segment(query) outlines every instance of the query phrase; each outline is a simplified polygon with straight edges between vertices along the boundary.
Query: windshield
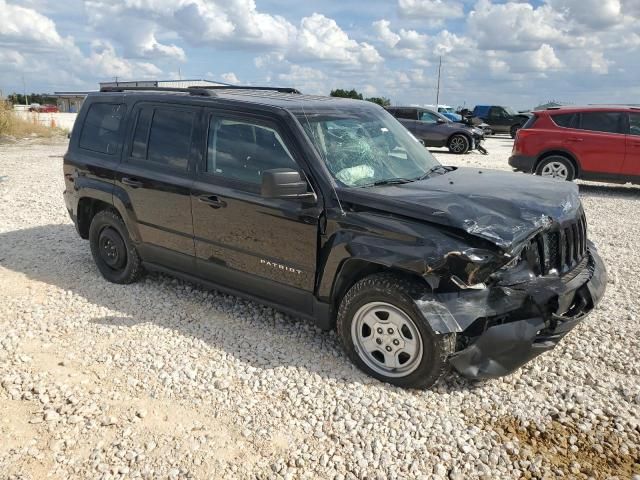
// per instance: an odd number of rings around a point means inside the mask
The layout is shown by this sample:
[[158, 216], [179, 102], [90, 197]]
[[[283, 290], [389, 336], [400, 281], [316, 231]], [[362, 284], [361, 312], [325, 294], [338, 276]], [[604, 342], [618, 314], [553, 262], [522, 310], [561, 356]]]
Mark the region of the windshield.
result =
[[437, 110], [442, 113], [442, 112], [447, 113], [455, 113], [454, 109], [451, 107], [441, 107]]
[[503, 108], [505, 109], [505, 110], [509, 115], [514, 116], [518, 115], [518, 111], [517, 113], [512, 107], [507, 107], [509, 106]]
[[298, 112], [297, 117], [307, 134], [322, 157], [332, 175], [340, 184], [352, 187], [369, 186], [396, 179], [415, 180], [423, 176], [439, 163], [419, 141], [388, 112], [377, 108], [364, 108], [360, 109], [339, 109], [316, 112]]

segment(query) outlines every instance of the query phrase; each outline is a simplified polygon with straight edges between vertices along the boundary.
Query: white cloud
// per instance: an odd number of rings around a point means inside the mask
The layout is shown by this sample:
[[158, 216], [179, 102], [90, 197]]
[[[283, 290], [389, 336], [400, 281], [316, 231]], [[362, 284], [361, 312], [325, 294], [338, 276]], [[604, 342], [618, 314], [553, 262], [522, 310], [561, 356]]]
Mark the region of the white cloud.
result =
[[621, 20], [622, 14], [622, 6], [620, 0], [548, 0], [548, 4], [555, 10], [563, 13], [565, 17], [584, 25], [594, 28], [601, 28], [611, 26], [616, 24]]
[[4, 0], [0, 0], [0, 45], [37, 45], [44, 48], [51, 48], [59, 46], [64, 42], [58, 33], [54, 22], [50, 19], [32, 9], [26, 8], [8, 3]]
[[296, 58], [305, 57], [345, 64], [374, 64], [382, 61], [382, 57], [373, 46], [365, 42], [360, 43], [352, 39], [339, 27], [335, 21], [315, 12], [311, 16], [303, 18], [295, 40], [295, 44], [291, 46], [291, 57]]
[[459, 18], [464, 16], [464, 9], [461, 2], [453, 0], [398, 0], [398, 8], [401, 16], [411, 18], [417, 18], [431, 20], [436, 19], [442, 19]]
[[55, 86], [51, 90], [63, 90], [71, 86], [95, 84], [97, 80], [116, 76], [145, 78], [158, 75], [162, 72], [157, 66], [149, 62], [127, 59], [120, 56], [112, 44], [105, 40], [95, 40], [89, 46], [89, 53], [85, 54], [72, 37], [64, 37], [59, 34], [56, 24], [53, 20], [29, 8], [12, 5], [0, 0], [0, 63], [3, 67], [0, 71], [0, 81], [5, 84], [15, 80], [18, 75], [33, 79], [40, 78], [42, 83]]
[[223, 81], [223, 82], [234, 85], [238, 85], [241, 83], [237, 76], [232, 72], [222, 73], [221, 77]]
[[544, 43], [557, 45], [570, 46], [583, 40], [570, 37], [567, 33], [567, 24], [562, 14], [547, 4], [536, 8], [527, 3], [516, 3], [494, 4], [489, 0], [479, 0], [468, 18], [469, 32], [476, 41], [481, 49], [492, 50], [517, 51], [538, 50]]
[[162, 72], [159, 68], [152, 64], [147, 62], [134, 62], [118, 56], [114, 48], [110, 43], [103, 41], [94, 41], [92, 44], [92, 50], [89, 56], [85, 59], [81, 60], [93, 73], [103, 77], [113, 77], [117, 76], [123, 79], [132, 78], [151, 78], [156, 77]]

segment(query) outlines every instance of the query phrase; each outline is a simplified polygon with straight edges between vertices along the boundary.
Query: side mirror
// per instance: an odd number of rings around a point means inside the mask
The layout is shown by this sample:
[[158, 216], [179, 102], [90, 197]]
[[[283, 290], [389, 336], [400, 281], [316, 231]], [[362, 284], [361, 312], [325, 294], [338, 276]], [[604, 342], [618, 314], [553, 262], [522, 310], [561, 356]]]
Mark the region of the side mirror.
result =
[[287, 168], [279, 168], [263, 171], [262, 176], [261, 196], [265, 198], [282, 198], [297, 199], [310, 198], [315, 197], [313, 193], [308, 191], [307, 181], [303, 180], [299, 172], [295, 170]]
[[443, 124], [448, 122], [447, 121], [441, 118], [437, 118], [436, 122], [439, 124]]

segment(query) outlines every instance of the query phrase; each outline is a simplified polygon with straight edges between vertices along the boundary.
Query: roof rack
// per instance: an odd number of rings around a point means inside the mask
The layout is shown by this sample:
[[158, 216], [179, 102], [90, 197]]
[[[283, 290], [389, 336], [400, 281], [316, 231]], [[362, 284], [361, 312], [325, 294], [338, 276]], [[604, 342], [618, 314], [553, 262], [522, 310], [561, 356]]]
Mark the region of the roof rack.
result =
[[258, 86], [251, 86], [229, 85], [209, 85], [205, 86], [199, 86], [194, 88], [200, 88], [208, 90], [247, 90], [270, 91], [276, 91], [281, 93], [300, 94], [302, 93], [298, 90], [290, 87], [280, 87]]
[[248, 90], [271, 91], [276, 91], [281, 93], [298, 94], [302, 94], [298, 89], [287, 87], [266, 87], [244, 86], [229, 86], [225, 85], [205, 86], [192, 86], [184, 88], [172, 87], [142, 86], [102, 86], [99, 92], [113, 92], [136, 91], [163, 91], [188, 93], [192, 95], [209, 96], [213, 97], [217, 96], [213, 90]]
[[179, 92], [188, 93], [192, 95], [209, 96], [218, 96], [213, 92], [201, 88], [203, 87], [197, 87], [179, 88], [175, 87], [135, 86], [104, 86], [100, 88], [100, 92], [113, 92], [136, 91], [160, 91]]

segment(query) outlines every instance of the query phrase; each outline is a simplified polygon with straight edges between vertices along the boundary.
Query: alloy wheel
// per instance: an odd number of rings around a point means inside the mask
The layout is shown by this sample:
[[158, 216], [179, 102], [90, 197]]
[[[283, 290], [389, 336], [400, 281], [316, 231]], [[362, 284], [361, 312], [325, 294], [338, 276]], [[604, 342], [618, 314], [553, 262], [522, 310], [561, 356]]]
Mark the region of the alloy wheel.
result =
[[450, 142], [450, 146], [451, 150], [455, 153], [459, 153], [463, 152], [466, 148], [466, 141], [463, 137], [457, 136], [453, 138], [452, 138]]
[[541, 176], [553, 178], [563, 180], [567, 180], [569, 173], [567, 167], [562, 162], [550, 162], [543, 167], [541, 172]]
[[423, 344], [418, 328], [410, 317], [400, 309], [390, 304], [382, 302], [371, 302], [360, 307], [354, 316], [351, 326], [351, 334], [354, 345], [359, 356], [366, 365], [379, 374], [390, 377], [402, 377], [408, 375], [419, 367], [423, 356]]

